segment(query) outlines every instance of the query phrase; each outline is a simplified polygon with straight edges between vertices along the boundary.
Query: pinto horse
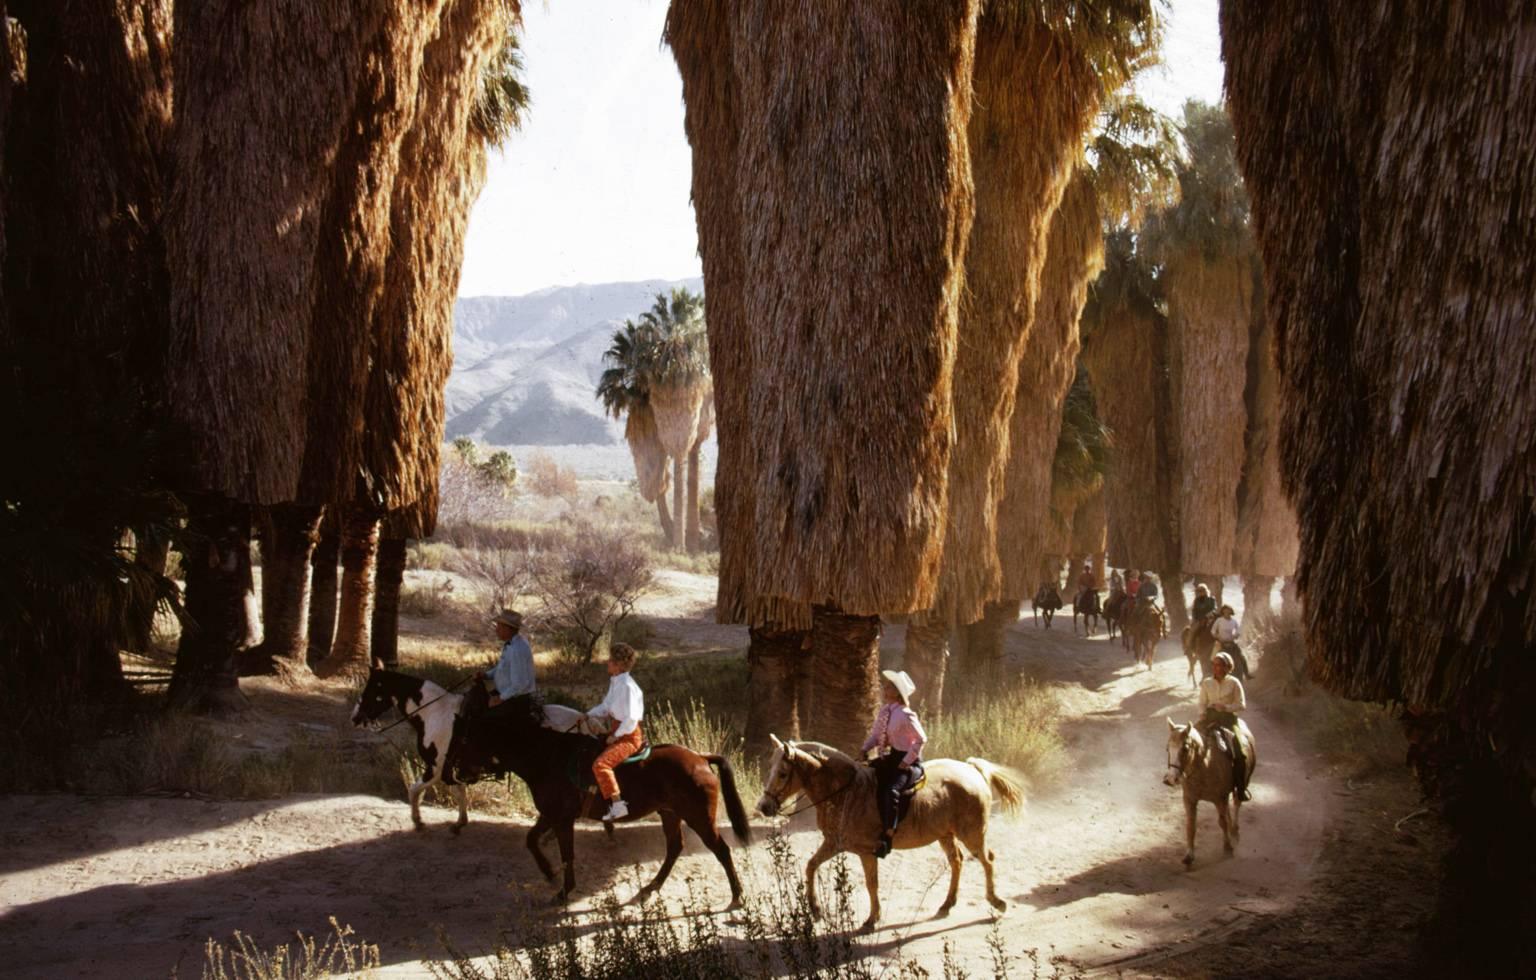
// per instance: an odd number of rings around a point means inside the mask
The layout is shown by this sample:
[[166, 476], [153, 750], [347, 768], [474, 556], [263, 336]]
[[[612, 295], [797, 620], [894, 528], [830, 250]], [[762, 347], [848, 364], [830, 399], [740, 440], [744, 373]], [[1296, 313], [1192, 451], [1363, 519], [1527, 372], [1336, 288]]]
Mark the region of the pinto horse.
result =
[[[822, 914], [815, 883], [817, 868], [837, 853], [851, 851], [860, 856], [871, 910], [860, 931], [871, 932], [880, 918], [877, 859], [871, 853], [882, 829], [877, 800], [875, 771], [834, 748], [815, 742], [782, 741], [771, 735], [774, 748], [769, 777], [756, 809], [766, 816], [776, 815], [788, 800], [801, 795], [816, 809], [817, 824], [824, 838], [806, 867], [807, 898], [813, 916]], [[993, 854], [987, 839], [990, 810], [996, 801], [1008, 812], [1016, 812], [1024, 803], [1023, 778], [1009, 769], [976, 757], [965, 760], [938, 759], [924, 763], [925, 776], [891, 842], [895, 849], [913, 849], [939, 843], [948, 859], [951, 872], [948, 894], [936, 915], [945, 917], [956, 902], [962, 860], [959, 845], [963, 844], [984, 868], [987, 900], [1000, 913], [1008, 906], [995, 890]]]
[[463, 695], [453, 694], [431, 681], [375, 667], [370, 672], [365, 686], [352, 715], [353, 724], [358, 727], [375, 721], [392, 707], [398, 709], [415, 734], [417, 751], [424, 767], [423, 778], [410, 786], [408, 794], [413, 825], [417, 831], [425, 829], [420, 810], [420, 801], [427, 788], [436, 785], [447, 785], [459, 807], [458, 821], [450, 828], [457, 835], [467, 822], [467, 791], [446, 764], [459, 709], [464, 699]]
[[[460, 780], [473, 781], [486, 773], [513, 772], [529, 786], [538, 815], [525, 841], [541, 873], [552, 883], [556, 876], [539, 843], [546, 831], [555, 832], [563, 868], [562, 886], [554, 901], [566, 902], [574, 889], [574, 824], [578, 818], [601, 820], [608, 803], [589, 786], [591, 765], [602, 747], [602, 741], [580, 733], [552, 730], [531, 713], [514, 712], [462, 726], [450, 756], [450, 765]], [[732, 896], [727, 910], [740, 908], [742, 888], [727, 844], [715, 826], [722, 799], [733, 832], [741, 843], [750, 843], [750, 829], [729, 762], [721, 755], [699, 754], [681, 745], [655, 745], [644, 759], [630, 759], [613, 770], [630, 813], [619, 822], [631, 822], [654, 813], [660, 817], [666, 845], [665, 857], [654, 879], [634, 897], [638, 901], [662, 887], [683, 848], [682, 824], [686, 823], [715, 856], [726, 873]], [[468, 697], [485, 697], [475, 688]]]

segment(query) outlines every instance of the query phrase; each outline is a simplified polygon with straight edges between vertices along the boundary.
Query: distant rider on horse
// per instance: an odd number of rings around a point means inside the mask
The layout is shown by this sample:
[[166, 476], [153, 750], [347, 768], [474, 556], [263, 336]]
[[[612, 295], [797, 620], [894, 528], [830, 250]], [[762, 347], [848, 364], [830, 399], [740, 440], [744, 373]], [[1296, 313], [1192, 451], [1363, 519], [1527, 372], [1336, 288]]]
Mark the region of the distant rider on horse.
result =
[[609, 689], [602, 703], [588, 711], [585, 718], [588, 722], [600, 720], [611, 722], [611, 730], [606, 739], [607, 745], [591, 766], [594, 778], [609, 807], [602, 820], [613, 821], [626, 817], [630, 811], [621, 796], [614, 768], [643, 747], [644, 739], [640, 725], [644, 712], [643, 692], [629, 673], [638, 657], [636, 651], [627, 644], [615, 643], [611, 650], [607, 668], [610, 679]]
[[1209, 736], [1215, 736], [1217, 728], [1221, 730], [1233, 756], [1234, 791], [1238, 800], [1246, 802], [1251, 798], [1247, 788], [1247, 766], [1238, 732], [1238, 717], [1246, 708], [1246, 698], [1243, 684], [1232, 674], [1233, 660], [1226, 652], [1217, 652], [1212, 659], [1213, 676], [1202, 680], [1199, 691], [1199, 701], [1202, 712], [1198, 727]]
[[1191, 617], [1196, 623], [1212, 615], [1216, 612], [1216, 600], [1210, 596], [1208, 588], [1203, 584], [1197, 584], [1195, 591], [1195, 598], [1191, 608]]
[[877, 753], [871, 763], [877, 774], [877, 801], [883, 830], [873, 852], [875, 857], [882, 858], [889, 855], [899, 820], [902, 795], [915, 786], [922, 776], [921, 754], [927, 735], [909, 702], [916, 685], [905, 671], [882, 671], [882, 693], [884, 702], [877, 712], [871, 729], [860, 752], [867, 757], [873, 749]]
[[1093, 572], [1091, 564], [1085, 561], [1077, 581], [1079, 593], [1096, 590], [1097, 586], [1097, 579]]
[[1159, 595], [1156, 579], [1151, 572], [1144, 572], [1141, 577], [1139, 589], [1136, 593], [1136, 603], [1135, 610], [1154, 605]]
[[1223, 605], [1220, 610], [1220, 615], [1211, 626], [1211, 633], [1216, 638], [1221, 650], [1229, 655], [1235, 665], [1234, 673], [1238, 679], [1247, 679], [1252, 676], [1245, 658], [1237, 642], [1240, 632], [1240, 623], [1236, 620], [1234, 609], [1229, 605]]

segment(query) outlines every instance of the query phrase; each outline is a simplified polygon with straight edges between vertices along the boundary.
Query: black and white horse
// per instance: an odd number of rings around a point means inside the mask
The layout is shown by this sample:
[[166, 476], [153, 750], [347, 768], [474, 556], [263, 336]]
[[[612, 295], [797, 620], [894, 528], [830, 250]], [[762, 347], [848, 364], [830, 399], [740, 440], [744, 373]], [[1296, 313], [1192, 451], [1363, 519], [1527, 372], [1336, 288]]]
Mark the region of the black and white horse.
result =
[[463, 696], [450, 693], [434, 682], [375, 667], [371, 669], [364, 689], [352, 715], [353, 724], [358, 727], [374, 721], [394, 706], [406, 717], [406, 723], [415, 733], [418, 752], [424, 767], [423, 778], [410, 786], [409, 797], [413, 825], [418, 830], [425, 829], [420, 812], [420, 800], [428, 787], [446, 784], [458, 805], [459, 817], [451, 829], [456, 835], [467, 822], [467, 792], [464, 785], [456, 780], [448, 764], [449, 750], [455, 734], [455, 725]]

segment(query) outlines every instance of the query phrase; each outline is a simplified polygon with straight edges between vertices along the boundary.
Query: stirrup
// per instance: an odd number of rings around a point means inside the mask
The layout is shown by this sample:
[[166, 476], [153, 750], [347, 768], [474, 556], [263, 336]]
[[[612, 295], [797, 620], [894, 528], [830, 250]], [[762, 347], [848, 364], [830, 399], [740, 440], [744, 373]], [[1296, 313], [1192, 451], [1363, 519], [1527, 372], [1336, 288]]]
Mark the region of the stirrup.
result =
[[882, 834], [878, 840], [874, 849], [873, 854], [877, 859], [883, 858], [891, 853], [892, 847], [891, 835], [887, 834]]

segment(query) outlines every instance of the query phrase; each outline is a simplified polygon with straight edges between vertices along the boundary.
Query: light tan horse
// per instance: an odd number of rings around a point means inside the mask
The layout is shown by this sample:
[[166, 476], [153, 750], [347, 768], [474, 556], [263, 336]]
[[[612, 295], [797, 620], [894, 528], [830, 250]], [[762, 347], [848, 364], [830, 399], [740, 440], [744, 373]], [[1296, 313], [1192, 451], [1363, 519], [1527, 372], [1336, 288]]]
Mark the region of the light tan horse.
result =
[[[804, 807], [815, 806], [823, 841], [806, 866], [807, 899], [814, 915], [821, 915], [815, 880], [819, 866], [836, 854], [845, 851], [856, 853], [863, 867], [871, 911], [861, 930], [871, 931], [879, 919], [878, 864], [872, 853], [882, 829], [876, 799], [875, 770], [824, 744], [813, 742], [783, 742], [773, 736], [774, 751], [769, 777], [756, 809], [766, 816], [776, 815], [791, 798], [804, 797]], [[911, 849], [939, 843], [949, 860], [951, 875], [948, 894], [935, 917], [945, 917], [956, 902], [962, 859], [958, 844], [962, 843], [984, 868], [987, 899], [999, 913], [1008, 906], [995, 892], [993, 855], [986, 838], [990, 812], [995, 801], [1011, 814], [1025, 803], [1022, 775], [977, 757], [962, 762], [941, 758], [923, 763], [927, 780], [915, 796], [893, 839], [894, 849]]]
[[[1193, 866], [1198, 802], [1207, 801], [1215, 805], [1224, 837], [1224, 854], [1234, 854], [1234, 844], [1240, 840], [1240, 816], [1241, 802], [1235, 795], [1233, 757], [1221, 750], [1193, 724], [1178, 725], [1170, 717], [1167, 747], [1168, 768], [1163, 781], [1168, 787], [1182, 784], [1185, 813], [1186, 853], [1182, 860], [1186, 868]], [[1255, 741], [1247, 726], [1239, 719], [1238, 730], [1251, 784], [1257, 760]]]

